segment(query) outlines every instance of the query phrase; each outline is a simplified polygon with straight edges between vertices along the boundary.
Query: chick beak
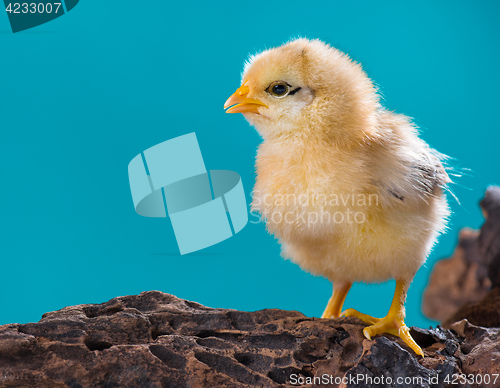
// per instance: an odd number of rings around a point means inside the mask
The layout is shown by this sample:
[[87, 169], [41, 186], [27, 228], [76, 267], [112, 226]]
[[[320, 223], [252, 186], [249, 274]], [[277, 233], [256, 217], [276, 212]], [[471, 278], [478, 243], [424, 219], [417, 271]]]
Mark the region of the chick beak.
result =
[[224, 109], [230, 108], [225, 113], [253, 113], [260, 114], [258, 110], [259, 107], [263, 107], [268, 108], [267, 105], [258, 100], [246, 97], [250, 90], [245, 81], [228, 100], [224, 103]]

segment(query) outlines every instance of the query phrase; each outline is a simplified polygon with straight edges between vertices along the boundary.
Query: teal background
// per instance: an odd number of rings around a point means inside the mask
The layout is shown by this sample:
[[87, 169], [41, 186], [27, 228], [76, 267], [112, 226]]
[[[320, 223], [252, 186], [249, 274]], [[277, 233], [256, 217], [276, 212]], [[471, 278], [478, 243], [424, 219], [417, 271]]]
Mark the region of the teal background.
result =
[[[295, 36], [319, 38], [346, 52], [362, 64], [371, 78], [380, 86], [387, 108], [414, 117], [428, 144], [457, 159], [453, 164], [475, 171], [452, 188], [462, 203], [450, 199], [454, 213], [449, 231], [441, 240], [411, 286], [407, 304], [407, 324], [423, 326], [434, 324], [420, 313], [421, 295], [435, 261], [452, 254], [460, 227], [478, 227], [483, 221], [478, 205], [487, 185], [500, 182], [499, 161], [500, 40], [499, 3], [492, 1], [430, 1], [226, 2], [181, 2], [87, 1], [81, 1], [71, 12], [49, 23], [24, 32], [12, 34], [6, 13], [0, 11], [0, 96], [1, 118], [0, 166], [1, 193], [0, 240], [0, 323], [38, 321], [43, 313], [76, 304], [104, 302], [112, 297], [156, 289], [211, 306], [247, 310], [267, 308], [296, 309], [309, 316], [320, 316], [332, 290], [329, 281], [309, 275], [279, 256], [279, 245], [261, 224], [249, 224], [233, 238], [194, 254], [180, 257], [169, 220], [144, 218], [135, 213], [129, 189], [126, 165], [142, 150], [169, 139], [195, 130], [208, 168], [234, 170], [241, 175], [249, 203], [254, 179], [254, 158], [260, 138], [241, 115], [225, 115], [222, 104], [239, 85], [241, 68], [250, 53], [278, 45]], [[344, 306], [382, 317], [390, 306], [394, 283], [380, 285], [355, 285]]]

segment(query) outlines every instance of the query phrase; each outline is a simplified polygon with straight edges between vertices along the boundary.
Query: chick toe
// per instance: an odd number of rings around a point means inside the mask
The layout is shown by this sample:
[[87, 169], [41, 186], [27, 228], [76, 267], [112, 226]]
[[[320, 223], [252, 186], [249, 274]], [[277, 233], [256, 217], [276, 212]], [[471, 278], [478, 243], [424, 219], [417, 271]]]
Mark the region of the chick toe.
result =
[[373, 336], [385, 333], [391, 334], [396, 336], [402, 339], [405, 343], [408, 346], [417, 354], [424, 357], [424, 353], [418, 344], [414, 340], [410, 334], [409, 329], [405, 324], [403, 320], [399, 317], [389, 314], [384, 318], [380, 319], [377, 323], [367, 327], [363, 330], [365, 337], [370, 340]]
[[[341, 314], [341, 316], [346, 317], [355, 317], [370, 325], [374, 325], [375, 324], [381, 320], [380, 318], [376, 318], [366, 314], [361, 313], [354, 309], [351, 308], [346, 310]], [[371, 338], [366, 337], [369, 339]]]

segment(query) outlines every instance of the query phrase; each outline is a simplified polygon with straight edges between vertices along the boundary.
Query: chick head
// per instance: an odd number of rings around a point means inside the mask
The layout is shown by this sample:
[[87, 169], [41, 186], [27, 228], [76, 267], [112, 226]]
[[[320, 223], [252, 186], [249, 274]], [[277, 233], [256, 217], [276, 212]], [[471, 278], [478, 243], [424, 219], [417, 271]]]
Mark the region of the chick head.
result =
[[226, 101], [224, 107], [229, 108], [226, 113], [242, 113], [248, 122], [255, 127], [264, 139], [283, 136], [304, 135], [310, 136], [325, 135], [339, 142], [355, 141], [375, 131], [376, 119], [376, 110], [379, 105], [379, 99], [375, 88], [360, 66], [343, 53], [318, 40], [310, 40], [302, 38], [292, 41], [282, 46], [264, 51], [251, 57], [245, 64], [240, 88]]

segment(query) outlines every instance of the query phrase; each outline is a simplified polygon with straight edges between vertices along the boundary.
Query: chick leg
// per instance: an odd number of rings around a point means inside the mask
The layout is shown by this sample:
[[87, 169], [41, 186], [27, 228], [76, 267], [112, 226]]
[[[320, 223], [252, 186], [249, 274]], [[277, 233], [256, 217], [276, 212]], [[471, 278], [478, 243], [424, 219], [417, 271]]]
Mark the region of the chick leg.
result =
[[331, 298], [330, 298], [325, 310], [323, 313], [322, 318], [338, 318], [342, 310], [342, 307], [348, 292], [353, 284], [347, 281], [338, 282], [336, 281], [333, 285], [333, 293]]
[[409, 332], [409, 328], [404, 324], [405, 312], [404, 305], [409, 284], [404, 281], [398, 280], [396, 283], [396, 287], [393, 300], [387, 316], [381, 319], [362, 314], [353, 309], [349, 309], [343, 312], [342, 315], [347, 317], [352, 316], [357, 317], [363, 321], [371, 325], [365, 328], [363, 332], [366, 338], [370, 340], [373, 336], [384, 333], [389, 333], [399, 337], [417, 354], [424, 357], [423, 351], [417, 344], [411, 336]]

